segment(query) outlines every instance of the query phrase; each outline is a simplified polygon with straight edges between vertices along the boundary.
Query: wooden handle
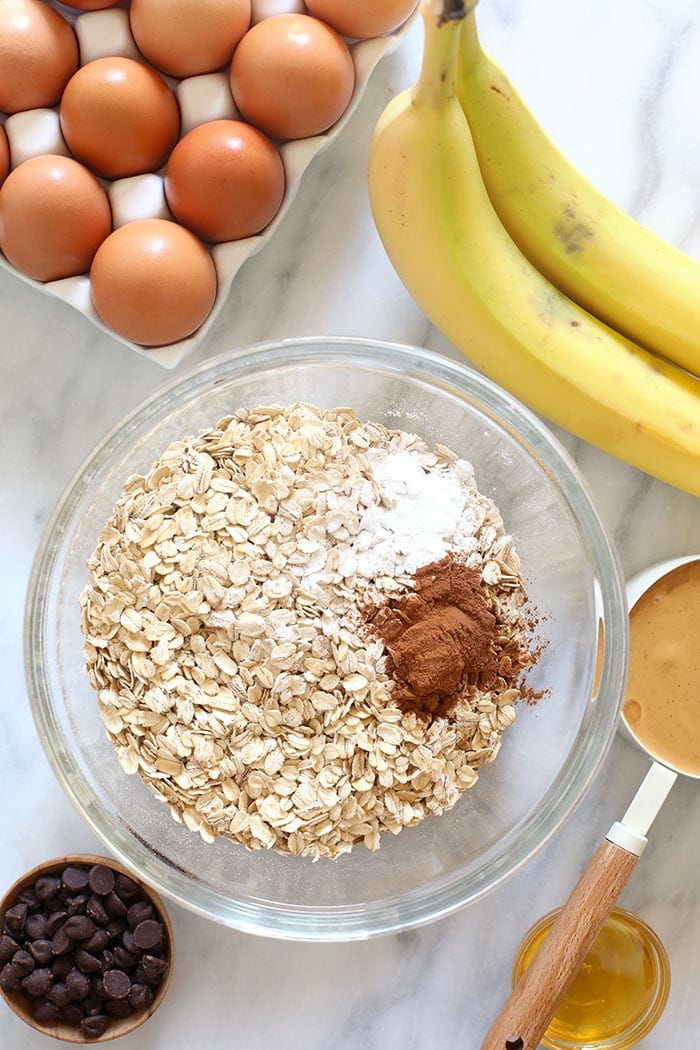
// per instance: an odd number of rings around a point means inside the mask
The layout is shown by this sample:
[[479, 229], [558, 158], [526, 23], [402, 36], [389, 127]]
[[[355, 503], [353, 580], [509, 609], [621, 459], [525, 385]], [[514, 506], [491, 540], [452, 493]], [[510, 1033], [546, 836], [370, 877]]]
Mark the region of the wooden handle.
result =
[[606, 839], [599, 847], [540, 948], [514, 989], [508, 1001], [483, 1042], [481, 1050], [536, 1050], [559, 1005], [629, 878], [639, 858]]

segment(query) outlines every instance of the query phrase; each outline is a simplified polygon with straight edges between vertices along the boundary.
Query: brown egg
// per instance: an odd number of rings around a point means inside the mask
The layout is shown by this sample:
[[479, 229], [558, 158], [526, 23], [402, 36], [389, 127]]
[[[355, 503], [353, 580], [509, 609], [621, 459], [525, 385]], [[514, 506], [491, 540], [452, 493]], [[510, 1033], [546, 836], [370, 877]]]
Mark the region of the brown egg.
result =
[[217, 281], [213, 260], [202, 243], [190, 232], [173, 222], [158, 219], [129, 222], [112, 233], [97, 251], [90, 273], [91, 297], [96, 311], [103, 322], [124, 338], [146, 346], [160, 346], [181, 340], [196, 330], [209, 314], [216, 295]]
[[83, 10], [99, 10], [115, 6], [121, 1], [119, 0], [60, 0], [63, 4], [72, 8]]
[[215, 71], [228, 62], [237, 44], [249, 27], [251, 19], [251, 0], [132, 0], [129, 11], [132, 34], [141, 52], [154, 65], [173, 76], [184, 77]]
[[141, 63], [128, 58], [116, 57], [97, 59], [80, 68], [66, 86], [60, 106], [60, 119], [63, 135], [71, 152], [100, 175], [113, 179], [157, 170], [165, 161], [179, 133], [179, 110], [174, 94], [158, 74]]
[[24, 161], [9, 174], [0, 188], [0, 249], [15, 268], [35, 279], [44, 282], [86, 273], [99, 246], [111, 231], [111, 212], [107, 195], [93, 175], [75, 160], [61, 156], [41, 156]]
[[247, 32], [234, 53], [230, 73], [231, 89], [237, 106], [245, 118], [274, 138], [285, 139], [303, 138], [321, 133], [337, 121], [349, 104], [354, 88], [354, 64], [348, 47], [335, 31], [316, 19], [304, 14], [282, 14], [265, 19]]
[[73, 30], [66, 20], [55, 10], [39, 0], [0, 0], [0, 110], [10, 114], [29, 109], [53, 106], [58, 100], [67, 82], [78, 66], [78, 44]]
[[393, 31], [403, 23], [417, 6], [417, 0], [339, 0], [305, 0], [306, 6], [312, 15], [324, 21], [342, 35], [353, 38], [366, 38], [382, 36]]
[[9, 147], [5, 129], [0, 125], [0, 186], [8, 174], [10, 162]]
[[285, 172], [279, 152], [266, 136], [254, 127], [239, 121], [219, 120], [206, 123], [192, 130], [180, 140], [170, 156], [165, 173], [165, 191], [167, 202], [175, 218], [206, 240], [217, 242], [234, 240], [251, 236], [261, 231], [272, 219], [281, 205], [285, 187]]

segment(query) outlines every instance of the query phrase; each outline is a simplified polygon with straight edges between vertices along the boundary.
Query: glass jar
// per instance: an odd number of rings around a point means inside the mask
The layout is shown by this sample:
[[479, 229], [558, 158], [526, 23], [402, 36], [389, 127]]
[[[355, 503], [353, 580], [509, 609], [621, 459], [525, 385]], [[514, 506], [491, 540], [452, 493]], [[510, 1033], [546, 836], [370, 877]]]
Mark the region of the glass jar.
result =
[[[550, 1050], [628, 1050], [649, 1033], [659, 1019], [666, 1005], [670, 986], [670, 968], [667, 954], [657, 934], [639, 917], [620, 908], [614, 908], [589, 952], [542, 1040], [542, 1045]], [[527, 932], [517, 952], [513, 968], [512, 981], [514, 986], [533, 958], [546, 937], [561, 909], [557, 909], [545, 916]]]

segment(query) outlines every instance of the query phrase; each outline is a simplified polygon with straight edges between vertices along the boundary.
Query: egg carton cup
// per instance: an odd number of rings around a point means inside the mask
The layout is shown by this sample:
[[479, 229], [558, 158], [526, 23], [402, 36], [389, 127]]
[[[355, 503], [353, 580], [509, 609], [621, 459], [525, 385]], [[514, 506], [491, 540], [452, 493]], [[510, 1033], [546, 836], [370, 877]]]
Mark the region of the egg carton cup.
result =
[[[325, 134], [286, 142], [279, 146], [286, 177], [285, 195], [277, 215], [261, 233], [249, 238], [208, 246], [216, 268], [218, 286], [214, 305], [202, 325], [189, 338], [160, 347], [145, 347], [125, 339], [101, 321], [92, 304], [88, 273], [42, 284], [13, 268], [0, 252], [0, 266], [43, 293], [68, 303], [113, 339], [171, 370], [202, 344], [228, 296], [235, 277], [245, 262], [264, 248], [291, 207], [305, 172], [311, 162], [341, 134], [361, 99], [371, 75], [382, 58], [396, 50], [417, 17], [416, 11], [393, 34], [349, 43], [355, 70], [355, 87], [350, 103], [340, 119]], [[136, 48], [129, 30], [128, 12], [122, 7], [86, 12], [75, 18], [75, 11], [57, 4], [51, 4], [72, 22], [80, 45], [81, 65], [101, 57], [135, 57], [147, 64]], [[205, 122], [220, 119], [237, 119], [239, 115], [231, 95], [225, 71], [177, 80], [157, 71], [175, 92], [181, 112], [181, 136]], [[133, 220], [149, 218], [173, 219], [166, 204], [162, 172], [139, 175], [110, 182], [100, 179], [109, 196], [115, 229]], [[50, 154], [70, 155], [61, 134], [58, 109], [38, 109], [7, 116], [4, 126], [10, 143], [12, 167], [34, 156]]]

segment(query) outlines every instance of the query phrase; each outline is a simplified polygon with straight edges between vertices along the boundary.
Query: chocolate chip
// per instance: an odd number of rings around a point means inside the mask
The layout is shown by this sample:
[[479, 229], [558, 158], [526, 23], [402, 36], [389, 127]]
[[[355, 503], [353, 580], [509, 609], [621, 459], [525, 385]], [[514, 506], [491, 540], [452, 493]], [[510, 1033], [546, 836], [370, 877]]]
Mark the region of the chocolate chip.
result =
[[94, 893], [100, 896], [105, 896], [114, 890], [115, 882], [115, 876], [113, 871], [104, 865], [95, 865], [90, 870], [88, 876], [88, 880], [90, 888]]
[[[161, 978], [160, 976], [152, 978], [147, 975], [143, 970], [142, 975], [139, 983], [143, 983], [154, 989], [158, 987], [161, 982]], [[136, 980], [136, 976], [134, 973], [134, 981]]]
[[59, 1015], [59, 1011], [57, 1006], [45, 999], [40, 998], [34, 1001], [33, 1016], [35, 1020], [42, 1024], [51, 1024], [57, 1022]]
[[60, 1020], [65, 1024], [71, 1027], [79, 1027], [83, 1018], [81, 1009], [75, 1003], [70, 1003], [60, 1008], [59, 1013]]
[[43, 939], [47, 931], [47, 918], [45, 914], [38, 913], [28, 916], [26, 921], [24, 931], [27, 937], [31, 940]]
[[110, 999], [119, 1000], [125, 999], [129, 995], [131, 988], [131, 982], [127, 974], [119, 970], [110, 970], [104, 974], [102, 983], [105, 995]]
[[89, 939], [95, 932], [95, 924], [86, 915], [73, 915], [68, 918], [62, 928], [66, 935], [73, 940], [83, 941]]
[[146, 953], [141, 960], [141, 965], [146, 976], [149, 982], [159, 982], [166, 970], [168, 966], [167, 962], [163, 959]]
[[73, 945], [72, 941], [65, 931], [64, 927], [62, 927], [57, 930], [52, 939], [52, 951], [54, 955], [64, 955], [72, 949]]
[[124, 1019], [130, 1016], [134, 1012], [128, 1001], [124, 1000], [107, 1000], [104, 1007], [105, 1012], [109, 1017], [117, 1019]]
[[109, 943], [109, 935], [107, 931], [103, 929], [97, 929], [91, 938], [82, 943], [82, 947], [86, 950], [92, 952], [99, 953], [105, 949]]
[[124, 874], [118, 873], [116, 877], [115, 884], [116, 891], [123, 900], [129, 900], [138, 896], [141, 891], [136, 882]]
[[146, 920], [153, 919], [154, 913], [152, 906], [144, 901], [139, 901], [131, 906], [128, 910], [127, 915], [127, 924], [130, 930], [134, 931], [136, 927], [142, 922]]
[[60, 878], [53, 876], [40, 876], [37, 880], [34, 887], [37, 899], [42, 902], [46, 902], [52, 899], [57, 894], [61, 884]]
[[114, 949], [114, 961], [119, 968], [126, 970], [133, 968], [138, 963], [138, 955], [128, 951], [120, 945], [117, 945]]
[[14, 954], [12, 961], [13, 965], [25, 975], [31, 973], [35, 967], [35, 960], [26, 950], [20, 949]]
[[157, 950], [161, 945], [163, 941], [163, 928], [161, 924], [151, 919], [147, 919], [138, 924], [133, 931], [134, 939], [137, 947], [142, 950]]
[[72, 891], [66, 887], [62, 885], [56, 895], [56, 906], [64, 906], [69, 898], [72, 894]]
[[124, 917], [127, 913], [127, 907], [115, 892], [111, 891], [105, 898], [105, 906], [110, 915], [114, 917]]
[[26, 904], [18, 903], [6, 910], [4, 918], [5, 925], [8, 931], [13, 934], [21, 934], [23, 931], [28, 909]]
[[62, 910], [58, 910], [51, 913], [47, 920], [46, 931], [47, 937], [53, 937], [57, 930], [61, 927], [68, 917], [66, 911]]
[[105, 949], [101, 954], [100, 958], [101, 962], [101, 969], [103, 973], [114, 968], [114, 953], [109, 949]]
[[28, 886], [19, 892], [18, 897], [18, 901], [27, 905], [28, 909], [33, 910], [39, 906], [39, 903], [34, 886]]
[[53, 977], [51, 971], [46, 968], [37, 968], [21, 981], [22, 987], [27, 994], [33, 998], [44, 995], [48, 992], [52, 985], [53, 981]]
[[63, 981], [56, 981], [51, 988], [46, 994], [47, 999], [59, 1008], [63, 1008], [71, 1002], [71, 998], [68, 992], [66, 985]]
[[81, 1000], [90, 993], [90, 981], [86, 974], [82, 972], [79, 969], [75, 968], [70, 971], [66, 977], [65, 982], [68, 993], [72, 1000]]
[[104, 904], [100, 897], [94, 895], [89, 898], [86, 907], [86, 915], [96, 923], [101, 926], [107, 925], [109, 917]]
[[51, 963], [53, 955], [52, 948], [52, 941], [45, 939], [39, 939], [30, 943], [28, 946], [29, 951], [38, 964], [45, 965]]
[[105, 926], [109, 921], [109, 917], [102, 898], [92, 894], [85, 907], [85, 915], [99, 926]]
[[82, 972], [89, 973], [100, 972], [103, 967], [99, 958], [83, 949], [81, 949], [75, 953], [75, 964]]
[[14, 967], [12, 963], [7, 962], [0, 972], [0, 988], [7, 992], [14, 992], [20, 990], [22, 978], [22, 973]]
[[85, 869], [74, 866], [70, 866], [64, 869], [61, 879], [63, 886], [72, 893], [84, 890], [88, 884], [88, 874]]
[[126, 950], [132, 952], [139, 952], [135, 942], [133, 934], [129, 929], [125, 929], [122, 938], [122, 943]]
[[104, 999], [102, 994], [97, 995], [93, 993], [87, 996], [81, 1003], [81, 1008], [85, 1017], [103, 1013]]
[[85, 1035], [91, 1038], [98, 1038], [104, 1034], [108, 1026], [109, 1022], [108, 1017], [102, 1014], [95, 1014], [97, 1015], [87, 1017], [82, 1020], [80, 1026]]
[[129, 995], [129, 1002], [134, 1010], [146, 1009], [153, 1002], [154, 996], [154, 991], [149, 987], [142, 984], [134, 984], [131, 988]]
[[73, 967], [73, 963], [71, 958], [67, 956], [63, 956], [56, 959], [52, 965], [51, 969], [55, 979], [60, 981], [64, 979]]
[[105, 927], [110, 936], [110, 939], [115, 940], [120, 939], [125, 929], [125, 920], [122, 918], [112, 918]]
[[66, 909], [69, 916], [80, 914], [84, 914], [88, 898], [87, 894], [80, 894], [69, 897], [66, 902]]
[[0, 936], [0, 962], [9, 962], [15, 953], [19, 948], [18, 942], [8, 934], [5, 933]]

